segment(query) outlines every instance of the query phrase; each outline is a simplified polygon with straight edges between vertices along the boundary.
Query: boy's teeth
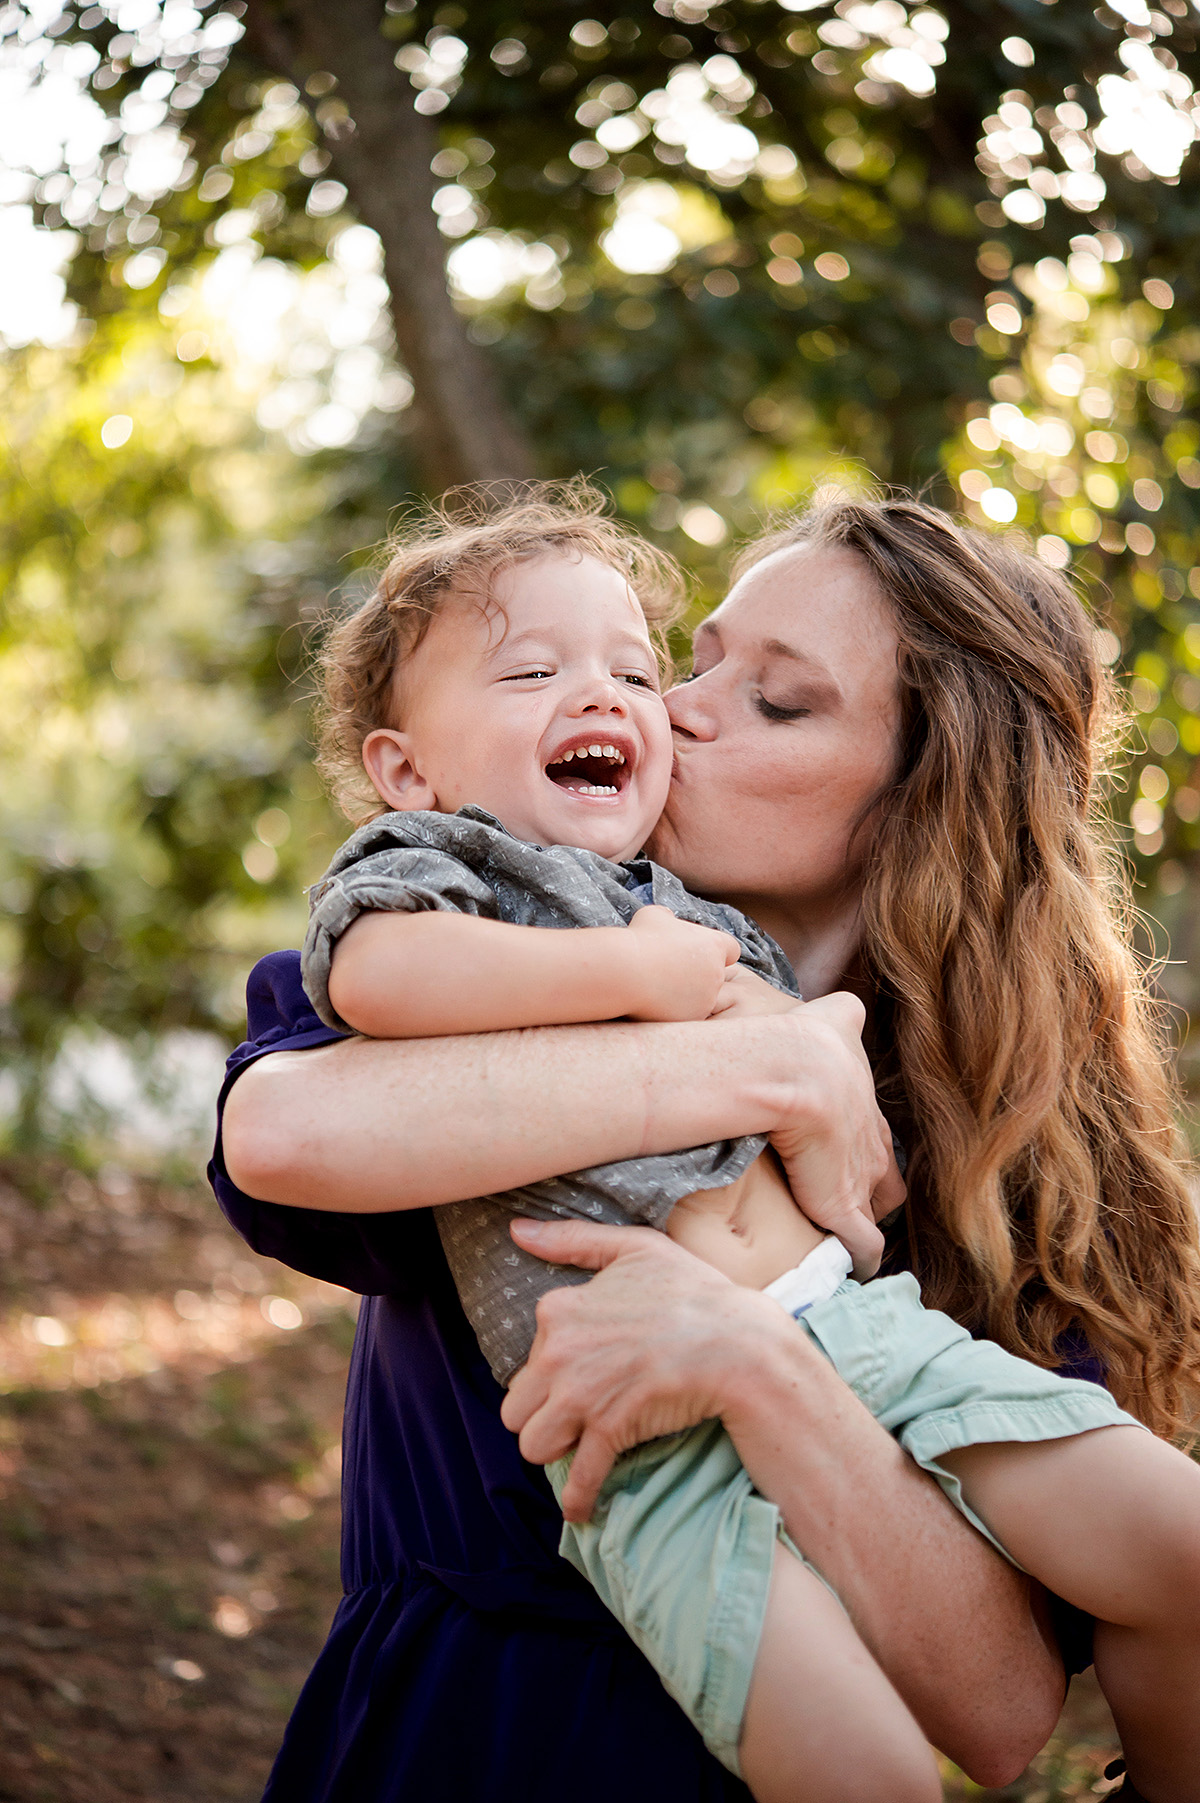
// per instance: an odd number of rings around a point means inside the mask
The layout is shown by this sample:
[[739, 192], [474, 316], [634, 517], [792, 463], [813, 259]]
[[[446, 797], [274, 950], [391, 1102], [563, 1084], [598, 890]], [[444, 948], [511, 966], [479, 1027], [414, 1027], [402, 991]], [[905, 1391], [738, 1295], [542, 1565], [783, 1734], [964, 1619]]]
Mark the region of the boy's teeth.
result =
[[556, 761], [560, 762], [569, 762], [576, 758], [584, 758], [589, 756], [603, 757], [621, 764], [625, 762], [624, 755], [612, 744], [593, 744], [565, 751]]

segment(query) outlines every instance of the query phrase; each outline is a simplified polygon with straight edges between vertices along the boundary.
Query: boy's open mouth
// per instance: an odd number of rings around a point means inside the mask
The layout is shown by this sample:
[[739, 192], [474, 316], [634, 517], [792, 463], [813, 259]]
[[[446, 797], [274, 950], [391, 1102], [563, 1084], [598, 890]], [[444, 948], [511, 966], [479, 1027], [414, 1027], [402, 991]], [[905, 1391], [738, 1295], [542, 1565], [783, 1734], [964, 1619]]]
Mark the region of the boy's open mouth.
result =
[[630, 774], [630, 761], [625, 752], [608, 739], [601, 738], [587, 743], [581, 743], [562, 752], [557, 759], [546, 767], [545, 773], [553, 783], [573, 794], [615, 798], [628, 785]]

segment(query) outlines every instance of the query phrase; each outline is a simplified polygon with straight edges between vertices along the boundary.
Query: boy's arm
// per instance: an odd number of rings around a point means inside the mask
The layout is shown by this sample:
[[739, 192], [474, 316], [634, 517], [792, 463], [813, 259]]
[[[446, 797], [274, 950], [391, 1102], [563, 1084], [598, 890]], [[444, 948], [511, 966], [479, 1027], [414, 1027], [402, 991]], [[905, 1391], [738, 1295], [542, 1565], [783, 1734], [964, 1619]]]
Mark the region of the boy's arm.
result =
[[432, 1037], [615, 1019], [678, 1020], [705, 1018], [712, 1010], [740, 950], [732, 936], [675, 919], [667, 908], [640, 908], [628, 927], [560, 929], [522, 926], [450, 911], [362, 913], [337, 942], [329, 977], [329, 999], [338, 1016], [356, 1031], [372, 1038]]

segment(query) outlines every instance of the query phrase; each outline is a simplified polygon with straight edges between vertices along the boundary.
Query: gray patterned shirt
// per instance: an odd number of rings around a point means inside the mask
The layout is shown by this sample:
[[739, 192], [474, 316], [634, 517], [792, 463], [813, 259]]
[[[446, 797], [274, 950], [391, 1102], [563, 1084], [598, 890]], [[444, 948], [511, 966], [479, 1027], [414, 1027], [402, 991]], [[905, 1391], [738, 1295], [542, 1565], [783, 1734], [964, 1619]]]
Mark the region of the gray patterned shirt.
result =
[[[311, 916], [303, 952], [304, 987], [322, 1021], [348, 1032], [329, 1002], [328, 983], [333, 952], [339, 938], [362, 912], [446, 910], [546, 928], [626, 925], [641, 905], [664, 905], [681, 919], [732, 934], [741, 946], [741, 963], [788, 994], [797, 994], [793, 973], [775, 942], [733, 908], [695, 898], [672, 874], [644, 859], [618, 865], [588, 851], [563, 846], [541, 847], [516, 839], [485, 811], [470, 805], [457, 813], [401, 812], [383, 815], [355, 832], [310, 893]], [[538, 1298], [555, 1286], [588, 1281], [588, 1272], [549, 1265], [514, 1245], [507, 1228], [511, 1217], [574, 1218], [663, 1229], [675, 1203], [689, 1194], [732, 1184], [764, 1149], [765, 1138], [749, 1137], [599, 1166], [487, 1197], [440, 1206], [433, 1213], [466, 1315], [498, 1380], [506, 1385], [529, 1356]]]

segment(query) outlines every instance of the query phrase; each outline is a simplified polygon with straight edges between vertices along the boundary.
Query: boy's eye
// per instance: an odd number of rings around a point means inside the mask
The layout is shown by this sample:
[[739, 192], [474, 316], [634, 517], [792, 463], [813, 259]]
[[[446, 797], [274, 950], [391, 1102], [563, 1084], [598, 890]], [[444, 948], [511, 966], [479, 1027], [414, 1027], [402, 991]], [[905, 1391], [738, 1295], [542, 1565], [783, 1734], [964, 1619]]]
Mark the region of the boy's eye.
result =
[[546, 667], [535, 667], [515, 672], [501, 679], [507, 681], [517, 681], [538, 678], [550, 678], [554, 673]]
[[626, 682], [651, 690], [656, 686], [651, 678], [638, 673], [625, 673], [622, 679]]

